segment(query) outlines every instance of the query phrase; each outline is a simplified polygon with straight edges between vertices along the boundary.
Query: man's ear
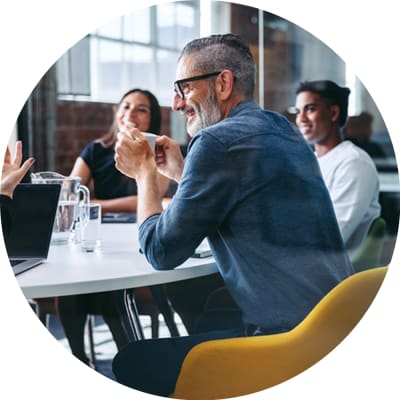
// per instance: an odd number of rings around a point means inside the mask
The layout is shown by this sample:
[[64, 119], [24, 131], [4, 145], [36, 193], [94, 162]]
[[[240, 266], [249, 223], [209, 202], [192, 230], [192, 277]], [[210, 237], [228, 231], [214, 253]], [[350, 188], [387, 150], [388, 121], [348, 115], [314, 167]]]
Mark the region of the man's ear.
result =
[[228, 99], [231, 95], [233, 91], [234, 85], [234, 76], [232, 71], [228, 70], [223, 70], [217, 78], [216, 83], [216, 92], [219, 99], [223, 101]]
[[340, 107], [337, 105], [331, 105], [330, 110], [331, 108], [331, 121], [334, 122], [338, 122], [340, 117]]

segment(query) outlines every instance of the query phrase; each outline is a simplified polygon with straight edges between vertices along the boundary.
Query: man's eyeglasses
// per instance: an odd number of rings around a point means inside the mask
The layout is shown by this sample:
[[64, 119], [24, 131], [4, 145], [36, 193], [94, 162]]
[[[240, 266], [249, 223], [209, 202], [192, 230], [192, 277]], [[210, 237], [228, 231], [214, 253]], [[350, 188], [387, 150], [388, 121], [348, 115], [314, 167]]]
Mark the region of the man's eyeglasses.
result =
[[185, 94], [188, 94], [189, 90], [189, 89], [188, 85], [184, 85], [185, 83], [198, 80], [207, 79], [211, 77], [219, 75], [222, 71], [218, 71], [220, 72], [214, 72], [200, 75], [183, 79], [175, 81], [174, 84], [174, 90], [183, 101]]

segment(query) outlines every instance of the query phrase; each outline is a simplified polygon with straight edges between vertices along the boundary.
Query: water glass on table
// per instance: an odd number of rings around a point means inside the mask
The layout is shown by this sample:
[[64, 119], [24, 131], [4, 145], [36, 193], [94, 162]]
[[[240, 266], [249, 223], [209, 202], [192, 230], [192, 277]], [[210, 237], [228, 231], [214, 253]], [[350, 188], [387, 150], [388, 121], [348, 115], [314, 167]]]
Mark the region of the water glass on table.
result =
[[100, 247], [100, 237], [101, 215], [101, 205], [97, 203], [83, 203], [79, 205], [80, 235], [80, 247], [82, 251], [87, 252], [93, 252]]

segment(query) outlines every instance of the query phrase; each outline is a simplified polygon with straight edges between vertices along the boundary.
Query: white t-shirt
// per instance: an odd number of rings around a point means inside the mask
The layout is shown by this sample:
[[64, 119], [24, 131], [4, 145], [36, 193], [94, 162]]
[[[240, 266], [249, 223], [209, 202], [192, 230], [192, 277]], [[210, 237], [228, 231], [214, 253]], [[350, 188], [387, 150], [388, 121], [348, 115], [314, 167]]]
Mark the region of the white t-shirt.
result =
[[379, 185], [378, 174], [374, 162], [366, 152], [349, 141], [344, 141], [325, 154], [318, 159], [323, 178], [330, 194], [343, 239], [350, 256], [361, 243], [365, 237], [372, 222], [376, 218], [380, 215], [381, 208], [379, 202]]

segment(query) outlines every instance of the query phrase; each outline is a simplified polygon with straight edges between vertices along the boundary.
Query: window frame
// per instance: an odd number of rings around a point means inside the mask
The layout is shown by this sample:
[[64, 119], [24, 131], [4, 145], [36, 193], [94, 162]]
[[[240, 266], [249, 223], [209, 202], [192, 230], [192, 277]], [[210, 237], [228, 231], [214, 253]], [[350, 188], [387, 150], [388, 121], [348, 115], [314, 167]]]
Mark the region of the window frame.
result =
[[[142, 87], [141, 81], [129, 80], [126, 73], [130, 61], [126, 54], [132, 54], [129, 48], [135, 46], [139, 46], [150, 49], [151, 53], [149, 64], [150, 68], [150, 77], [145, 89], [152, 91], [158, 97], [161, 106], [170, 106], [173, 95], [173, 77], [167, 82], [161, 78], [160, 70], [161, 66], [157, 59], [161, 54], [170, 56], [165, 59], [173, 59], [175, 64], [182, 47], [175, 32], [179, 26], [179, 21], [173, 25], [171, 30], [174, 34], [174, 45], [160, 45], [158, 38], [160, 28], [157, 24], [157, 16], [161, 9], [166, 6], [173, 7], [176, 21], [179, 7], [183, 6], [192, 8], [195, 16], [191, 36], [198, 37], [200, 29], [200, 10], [199, 3], [195, 1], [183, 1], [152, 6], [148, 8], [150, 25], [148, 41], [131, 40], [123, 37], [124, 28], [127, 18], [135, 13], [120, 16], [117, 20], [111, 21], [110, 24], [119, 21], [120, 25], [120, 37], [108, 36], [101, 32], [102, 27], [88, 34], [83, 40], [89, 40], [89, 61], [78, 57], [74, 53], [74, 49], [79, 42], [64, 54], [57, 63], [58, 78], [57, 83], [57, 98], [61, 100], [75, 100], [112, 103], [117, 103], [122, 93], [133, 87]], [[116, 94], [112, 96], [102, 93], [98, 67], [100, 55], [97, 50], [102, 43], [117, 43], [121, 45], [121, 56], [120, 60], [122, 75], [119, 87], [114, 90]], [[89, 72], [86, 71], [86, 76], [90, 83], [89, 92], [86, 81], [81, 82], [82, 87], [86, 85], [85, 90], [79, 90], [79, 85], [70, 72], [72, 67], [80, 65], [82, 69], [88, 69], [87, 62], [89, 62]], [[63, 68], [65, 76], [61, 76], [60, 69]], [[60, 87], [71, 89], [60, 91]], [[171, 89], [167, 91], [167, 85]], [[168, 97], [166, 92], [171, 93]]]

